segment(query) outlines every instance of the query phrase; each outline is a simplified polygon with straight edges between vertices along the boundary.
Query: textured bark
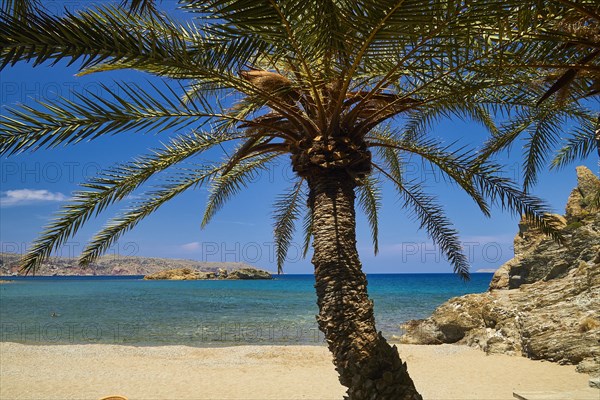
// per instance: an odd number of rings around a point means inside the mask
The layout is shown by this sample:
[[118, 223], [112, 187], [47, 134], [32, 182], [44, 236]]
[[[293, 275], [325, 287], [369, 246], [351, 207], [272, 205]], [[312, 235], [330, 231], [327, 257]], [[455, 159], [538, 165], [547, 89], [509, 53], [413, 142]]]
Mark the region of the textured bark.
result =
[[342, 384], [348, 388], [347, 398], [353, 400], [421, 400], [395, 346], [390, 346], [375, 327], [372, 301], [368, 298], [366, 277], [363, 272], [357, 251], [355, 234], [354, 181], [348, 174], [340, 170], [320, 176], [313, 176], [308, 179], [310, 188], [309, 205], [313, 211], [314, 256], [312, 260], [315, 268], [316, 288], [319, 309], [318, 324], [326, 339]]

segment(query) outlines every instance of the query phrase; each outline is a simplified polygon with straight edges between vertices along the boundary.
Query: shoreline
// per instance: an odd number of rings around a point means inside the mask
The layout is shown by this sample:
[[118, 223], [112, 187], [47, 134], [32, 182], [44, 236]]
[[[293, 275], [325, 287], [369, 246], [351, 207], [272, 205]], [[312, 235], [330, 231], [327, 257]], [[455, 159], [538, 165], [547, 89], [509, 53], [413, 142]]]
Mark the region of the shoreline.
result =
[[[111, 278], [134, 279], [145, 277], [144, 274], [72, 274], [52, 275], [54, 274], [38, 274], [30, 276], [20, 275], [0, 275], [0, 279], [4, 279], [9, 281], [13, 281], [25, 280], [31, 278]], [[441, 275], [456, 276], [456, 274], [452, 272], [367, 272], [366, 276], [405, 275]], [[275, 280], [279, 276], [297, 276], [302, 277], [315, 275], [312, 273], [286, 273], [278, 274], [270, 271], [266, 271], [272, 273]], [[469, 273], [472, 275], [488, 275], [492, 276], [494, 272], [475, 271]], [[198, 279], [201, 280], [225, 280], [223, 279]]]
[[[338, 382], [329, 351], [324, 345], [247, 345], [216, 347], [195, 347], [178, 345], [144, 346], [92, 344], [68, 345], [27, 345], [9, 342], [0, 342], [0, 368], [2, 375], [0, 398], [21, 399], [77, 398], [96, 399], [111, 394], [122, 394], [131, 399], [294, 399], [341, 399], [345, 390]], [[425, 346], [399, 344], [398, 348], [419, 391], [428, 399], [498, 400], [512, 398], [513, 391], [556, 391], [577, 393], [577, 399], [597, 399], [599, 391], [588, 387], [588, 375], [576, 373], [574, 367], [504, 355], [487, 355], [479, 350], [464, 346], [452, 345]]]

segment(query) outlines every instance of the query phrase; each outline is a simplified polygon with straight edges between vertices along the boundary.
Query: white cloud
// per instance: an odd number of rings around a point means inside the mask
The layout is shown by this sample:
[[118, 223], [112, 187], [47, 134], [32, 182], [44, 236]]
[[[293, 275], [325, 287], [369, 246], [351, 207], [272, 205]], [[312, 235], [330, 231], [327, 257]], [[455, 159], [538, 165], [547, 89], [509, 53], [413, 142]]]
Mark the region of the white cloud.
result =
[[67, 200], [69, 198], [60, 192], [51, 192], [47, 190], [18, 189], [16, 190], [10, 190], [2, 193], [0, 200], [0, 207], [6, 207], [26, 205], [35, 203], [46, 202], [59, 202]]
[[180, 246], [182, 250], [190, 252], [193, 252], [199, 250], [201, 247], [201, 243], [199, 242], [189, 242], [191, 243], [184, 244]]

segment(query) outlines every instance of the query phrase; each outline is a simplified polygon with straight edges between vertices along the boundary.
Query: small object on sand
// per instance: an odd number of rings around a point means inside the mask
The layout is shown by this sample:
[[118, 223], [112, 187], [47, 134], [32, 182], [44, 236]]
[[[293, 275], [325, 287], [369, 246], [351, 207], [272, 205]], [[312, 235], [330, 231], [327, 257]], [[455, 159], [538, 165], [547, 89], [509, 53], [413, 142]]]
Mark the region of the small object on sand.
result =
[[585, 390], [565, 391], [545, 391], [525, 392], [521, 392], [517, 393], [513, 392], [513, 397], [519, 400], [575, 400], [573, 399], [582, 400], [595, 400], [598, 398], [596, 393], [592, 390], [586, 389]]
[[597, 377], [589, 379], [589, 386], [593, 388], [600, 389], [600, 377]]
[[98, 400], [128, 400], [125, 396], [117, 395], [110, 395], [101, 398]]

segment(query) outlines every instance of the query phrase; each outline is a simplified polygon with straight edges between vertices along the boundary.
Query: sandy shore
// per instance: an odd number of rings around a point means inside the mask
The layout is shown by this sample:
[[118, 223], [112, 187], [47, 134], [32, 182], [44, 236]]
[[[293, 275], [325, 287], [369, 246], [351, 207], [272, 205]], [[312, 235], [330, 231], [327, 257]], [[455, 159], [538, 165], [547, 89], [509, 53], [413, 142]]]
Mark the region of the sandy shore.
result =
[[[111, 345], [34, 346], [0, 342], [0, 399], [97, 399], [108, 394], [121, 394], [134, 399], [341, 399], [345, 390], [339, 385], [327, 348], [318, 346], [246, 346], [219, 348], [197, 348], [181, 346], [149, 347], [135, 347]], [[576, 373], [574, 367], [501, 355], [486, 356], [483, 352], [466, 347], [448, 345], [436, 346], [400, 345], [400, 351], [418, 388], [426, 399], [512, 399], [513, 391], [565, 391], [577, 393], [575, 398], [588, 399], [600, 399], [600, 391], [588, 387], [588, 376]]]

